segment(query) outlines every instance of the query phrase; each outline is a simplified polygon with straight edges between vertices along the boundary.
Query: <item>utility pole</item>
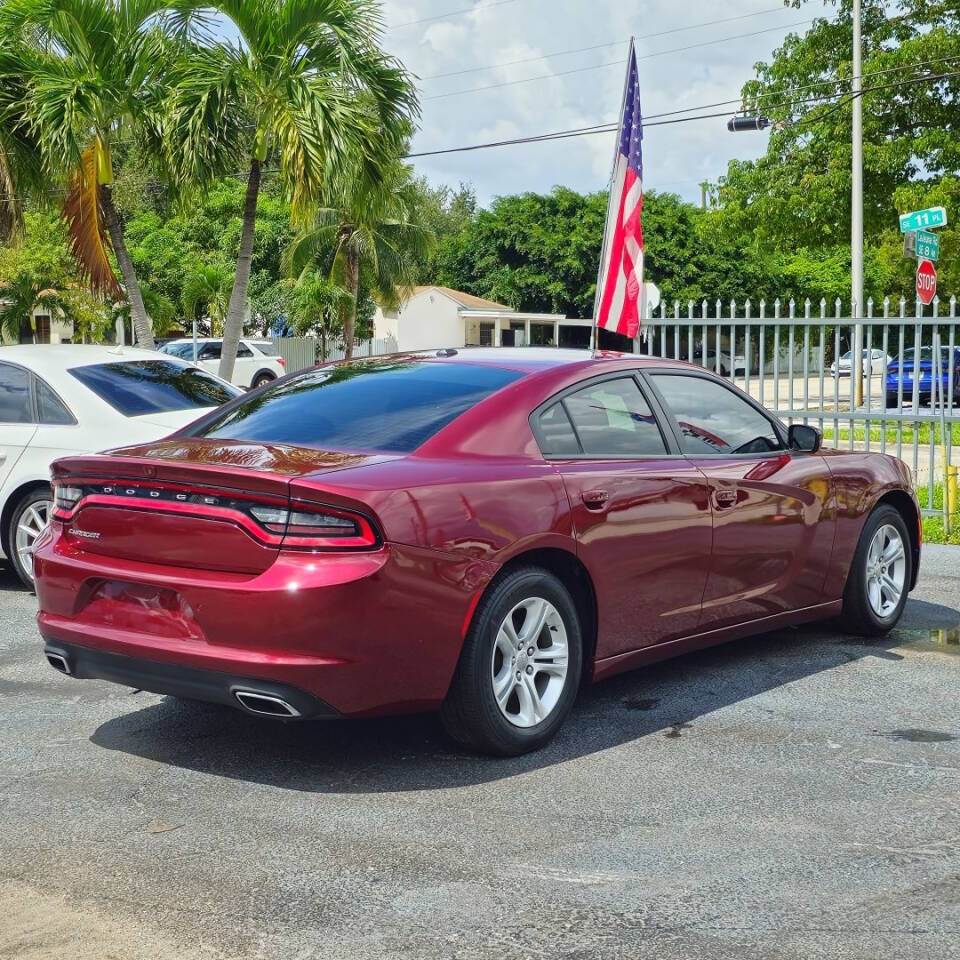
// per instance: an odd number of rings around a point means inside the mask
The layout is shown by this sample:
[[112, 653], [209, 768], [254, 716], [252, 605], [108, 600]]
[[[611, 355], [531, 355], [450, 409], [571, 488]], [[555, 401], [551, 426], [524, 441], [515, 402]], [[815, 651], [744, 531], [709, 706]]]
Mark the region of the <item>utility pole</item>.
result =
[[701, 209], [705, 211], [707, 208], [707, 190], [709, 185], [707, 180], [700, 183], [701, 193]]
[[[862, 108], [862, 61], [861, 0], [853, 0], [853, 15], [852, 122], [852, 183], [851, 234], [851, 316], [855, 322], [863, 316], [864, 294], [863, 265], [863, 131]], [[858, 408], [863, 404], [863, 327], [858, 321], [854, 327], [853, 362], [851, 366], [851, 374], [856, 377], [855, 403]], [[872, 373], [872, 357], [869, 369]]]

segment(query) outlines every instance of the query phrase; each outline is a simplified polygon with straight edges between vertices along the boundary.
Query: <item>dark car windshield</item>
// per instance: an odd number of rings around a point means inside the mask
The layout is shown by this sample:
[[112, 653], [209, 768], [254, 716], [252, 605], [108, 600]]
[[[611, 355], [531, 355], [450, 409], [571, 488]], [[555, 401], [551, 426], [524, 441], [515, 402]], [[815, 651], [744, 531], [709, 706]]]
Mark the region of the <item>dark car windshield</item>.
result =
[[452, 364], [395, 360], [352, 364], [313, 370], [252, 395], [195, 431], [196, 436], [247, 441], [273, 442], [317, 448], [368, 451], [411, 452], [473, 405], [522, 376], [518, 372], [482, 365]]
[[[920, 352], [920, 363], [931, 361], [935, 355], [932, 347], [921, 347]], [[906, 362], [913, 362], [915, 358], [915, 348], [910, 348], [904, 351], [904, 355]], [[941, 358], [943, 363], [946, 364], [949, 358], [949, 347], [941, 347]]]
[[146, 414], [217, 406], [239, 395], [241, 391], [219, 380], [202, 370], [169, 360], [151, 360], [115, 362], [71, 368], [69, 372], [94, 393], [124, 415], [129, 417]]

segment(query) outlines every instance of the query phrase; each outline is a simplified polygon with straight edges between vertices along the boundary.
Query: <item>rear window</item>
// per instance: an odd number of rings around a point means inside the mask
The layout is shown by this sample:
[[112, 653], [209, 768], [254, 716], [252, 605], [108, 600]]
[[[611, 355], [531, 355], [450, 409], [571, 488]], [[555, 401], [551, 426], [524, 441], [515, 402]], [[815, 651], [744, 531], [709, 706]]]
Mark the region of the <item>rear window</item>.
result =
[[277, 349], [273, 342], [269, 341], [250, 341], [255, 348], [261, 353], [270, 356], [277, 356]]
[[222, 439], [281, 443], [307, 447], [409, 453], [478, 402], [522, 376], [519, 372], [492, 367], [393, 360], [316, 369], [254, 394], [196, 431], [195, 435]]
[[116, 362], [72, 368], [69, 373], [126, 417], [146, 414], [217, 406], [239, 395], [241, 391], [222, 382], [202, 370], [166, 360], [155, 360]]

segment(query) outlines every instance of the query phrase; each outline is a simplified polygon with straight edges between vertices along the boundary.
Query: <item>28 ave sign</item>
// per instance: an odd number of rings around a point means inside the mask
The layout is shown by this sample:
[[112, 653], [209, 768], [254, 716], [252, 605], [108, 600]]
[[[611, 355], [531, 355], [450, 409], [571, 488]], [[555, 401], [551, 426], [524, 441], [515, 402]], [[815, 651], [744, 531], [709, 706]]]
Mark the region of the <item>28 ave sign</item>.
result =
[[930, 305], [936, 295], [937, 277], [933, 263], [927, 260], [920, 260], [917, 271], [916, 282], [917, 297], [923, 305]]

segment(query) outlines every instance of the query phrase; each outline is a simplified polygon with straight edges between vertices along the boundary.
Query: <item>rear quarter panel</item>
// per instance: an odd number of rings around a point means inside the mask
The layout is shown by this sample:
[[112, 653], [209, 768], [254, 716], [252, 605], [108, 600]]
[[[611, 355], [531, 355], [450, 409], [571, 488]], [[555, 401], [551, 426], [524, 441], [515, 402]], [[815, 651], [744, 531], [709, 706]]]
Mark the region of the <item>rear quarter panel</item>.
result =
[[[835, 539], [829, 572], [826, 581], [827, 599], [836, 599], [842, 597], [850, 567], [862, 530], [871, 512], [882, 498], [892, 492], [906, 493], [911, 499], [919, 516], [919, 507], [907, 466], [896, 458], [885, 454], [872, 454], [823, 449], [822, 454], [834, 480], [837, 518]], [[911, 537], [918, 532], [913, 529]]]

